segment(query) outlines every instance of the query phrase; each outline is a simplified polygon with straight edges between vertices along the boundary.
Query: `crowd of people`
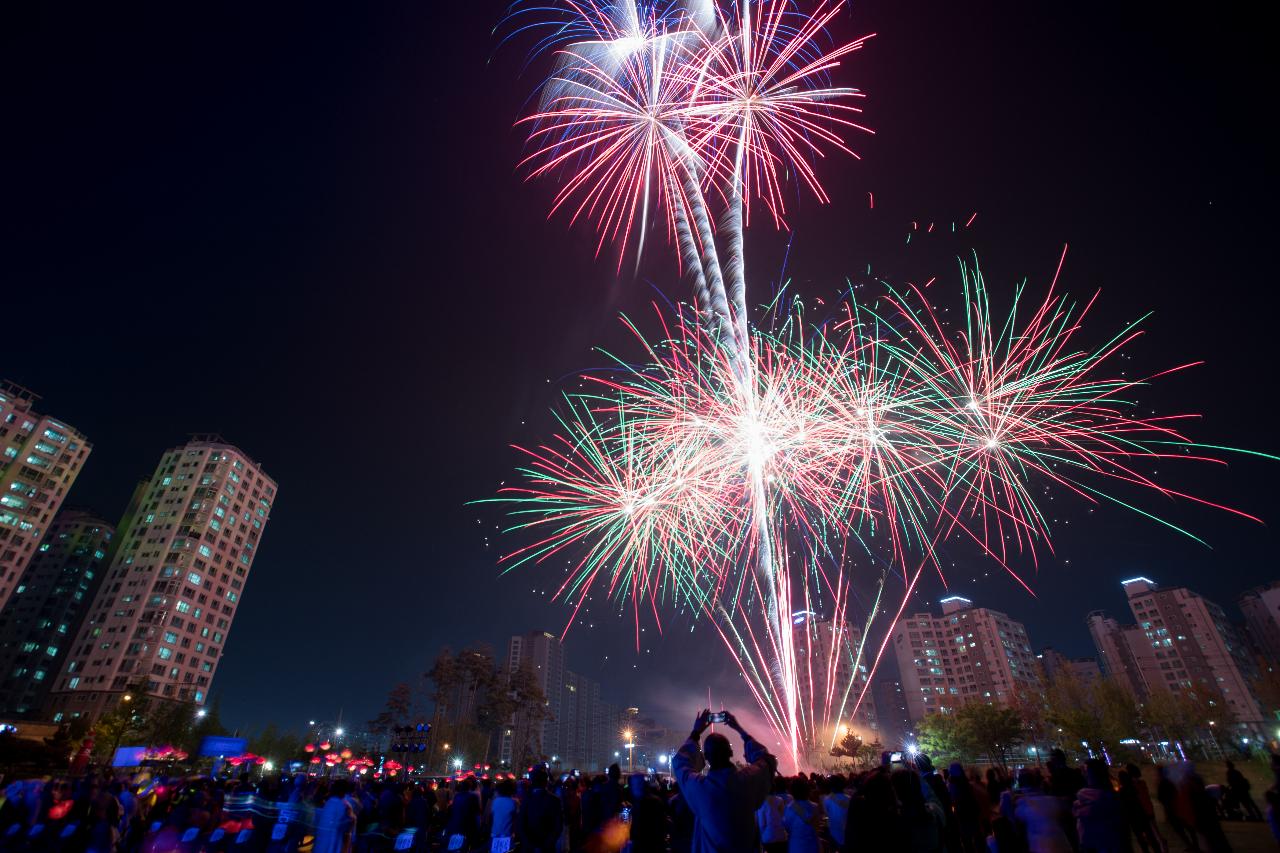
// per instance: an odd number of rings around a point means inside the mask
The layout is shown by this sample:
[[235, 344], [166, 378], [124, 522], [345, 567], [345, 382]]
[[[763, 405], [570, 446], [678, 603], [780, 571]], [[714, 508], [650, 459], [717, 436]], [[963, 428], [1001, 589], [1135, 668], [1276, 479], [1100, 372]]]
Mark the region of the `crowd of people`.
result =
[[1222, 826], [1223, 819], [1266, 820], [1280, 841], [1280, 756], [1272, 761], [1278, 784], [1265, 793], [1266, 815], [1254, 799], [1248, 778], [1229, 761], [1222, 784], [1207, 784], [1188, 763], [1158, 769], [1153, 790], [1137, 765], [1113, 768], [1097, 758], [1075, 767], [1055, 750], [1044, 767], [1026, 767], [1011, 775], [994, 767], [981, 774], [955, 763], [940, 770], [923, 754], [903, 763], [886, 754], [880, 766], [851, 775], [779, 775], [775, 758], [728, 713], [717, 719], [742, 738], [743, 758], [736, 762], [732, 741], [721, 732], [706, 733], [714, 717], [704, 710], [672, 762], [671, 778], [633, 774], [624, 780], [617, 764], [593, 778], [570, 774], [555, 779], [540, 765], [522, 777], [421, 780], [323, 778], [309, 775], [220, 778], [115, 777], [90, 773], [78, 778], [32, 779], [7, 785], [0, 803], [0, 853], [428, 853], [432, 851], [553, 853], [846, 853], [850, 851], [901, 851], [907, 853], [1097, 853], [1231, 850]]

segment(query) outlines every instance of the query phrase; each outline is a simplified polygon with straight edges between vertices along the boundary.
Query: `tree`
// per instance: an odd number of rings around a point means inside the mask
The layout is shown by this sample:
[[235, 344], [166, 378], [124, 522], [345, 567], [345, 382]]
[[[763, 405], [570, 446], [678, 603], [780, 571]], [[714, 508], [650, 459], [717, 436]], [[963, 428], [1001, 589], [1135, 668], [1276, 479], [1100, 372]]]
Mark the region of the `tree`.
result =
[[1280, 671], [1271, 667], [1266, 667], [1257, 678], [1252, 681], [1250, 686], [1259, 703], [1264, 716], [1272, 720], [1280, 719]]
[[970, 702], [961, 706], [954, 712], [956, 739], [962, 751], [972, 756], [987, 755], [992, 762], [1003, 768], [1016, 746], [1022, 742], [1024, 731], [1023, 722], [1015, 709], [981, 702]]
[[280, 762], [288, 761], [296, 758], [303, 753], [303, 740], [298, 734], [291, 732], [281, 732], [276, 723], [268, 723], [261, 732], [249, 739], [248, 748], [249, 752]]
[[400, 682], [392, 687], [383, 710], [372, 720], [368, 724], [370, 731], [376, 734], [389, 735], [396, 728], [409, 722], [413, 712], [413, 701], [412, 690], [408, 682]]
[[[545, 759], [539, 734], [543, 723], [551, 717], [546, 698], [535, 674], [527, 667], [508, 672], [497, 667], [492, 651], [486, 646], [475, 646], [454, 654], [447, 646], [442, 650], [424, 677], [430, 684], [429, 695], [434, 705], [431, 747], [426, 766], [437, 767], [459, 757], [489, 764], [494, 745], [510, 737], [512, 765], [521, 766]], [[402, 706], [408, 686], [398, 685], [388, 702], [387, 719], [392, 719]]]
[[1104, 678], [1087, 686], [1068, 673], [1062, 673], [1050, 689], [1046, 720], [1056, 731], [1058, 744], [1073, 751], [1079, 751], [1084, 743], [1096, 746], [1105, 746], [1117, 752], [1121, 740], [1134, 737], [1139, 730], [1140, 718], [1138, 706], [1131, 692], [1121, 683], [1113, 678]]
[[222, 722], [220, 716], [220, 697], [215, 697], [211, 703], [203, 708], [203, 714], [196, 713], [194, 725], [189, 729], [183, 748], [191, 754], [195, 755], [201, 742], [205, 737], [222, 736], [229, 734], [229, 730]]
[[138, 683], [127, 688], [120, 700], [113, 708], [99, 716], [94, 724], [95, 744], [97, 751], [110, 759], [121, 745], [136, 740], [141, 740], [143, 736], [145, 720], [150, 701], [145, 692], [145, 684]]
[[1115, 679], [1106, 678], [1093, 683], [1092, 700], [1098, 710], [1102, 729], [1098, 734], [1099, 739], [1114, 748], [1119, 748], [1120, 741], [1135, 738], [1140, 731], [1141, 721], [1140, 709], [1134, 696], [1127, 688]]
[[1205, 686], [1175, 691], [1155, 690], [1143, 705], [1143, 718], [1152, 739], [1186, 742], [1199, 741], [1206, 758], [1210, 757], [1204, 736], [1208, 732], [1210, 741], [1216, 743], [1215, 730], [1227, 732], [1234, 721], [1234, 716], [1220, 694]]
[[69, 763], [77, 750], [81, 747], [90, 730], [89, 722], [86, 717], [72, 717], [69, 721], [62, 723], [52, 736], [44, 739], [44, 743], [52, 757], [51, 765], [58, 766]]
[[141, 734], [144, 745], [153, 747], [170, 746], [192, 752], [192, 731], [197, 721], [197, 707], [193, 703], [161, 701], [151, 703], [140, 723]]
[[1041, 689], [1021, 688], [1012, 692], [1010, 707], [1014, 709], [1022, 721], [1024, 740], [1029, 746], [1035, 749], [1036, 763], [1039, 763], [1040, 748], [1052, 740], [1050, 732], [1052, 727], [1048, 723], [1045, 693]]
[[433, 705], [433, 715], [432, 724], [434, 736], [430, 742], [427, 761], [427, 767], [436, 767], [437, 745], [449, 743], [448, 736], [453, 733], [446, 730], [446, 721], [449, 717], [454, 694], [458, 691], [461, 677], [451, 648], [446, 645], [441, 650], [429, 670], [423, 674], [423, 679], [430, 684], [428, 695]]
[[863, 738], [850, 729], [844, 735], [838, 743], [831, 748], [830, 755], [834, 757], [851, 759], [855, 769], [860, 769], [874, 762], [882, 748], [878, 742], [873, 744], [864, 742]]
[[[431, 694], [435, 707], [433, 729], [433, 747], [428, 759], [429, 767], [438, 757], [434, 745], [438, 740], [445, 764], [458, 757], [479, 763], [488, 763], [494, 738], [508, 726], [521, 700], [511, 697], [507, 674], [498, 671], [492, 652], [487, 646], [469, 647], [454, 656], [446, 646], [426, 675], [432, 685]], [[540, 701], [545, 706], [545, 696]]]
[[943, 759], [966, 761], [972, 758], [966, 753], [961, 738], [955, 712], [928, 714], [917, 725], [917, 743], [921, 751], [939, 763]]
[[505, 718], [495, 720], [499, 728], [510, 724], [512, 735], [512, 767], [524, 767], [547, 759], [539, 735], [543, 723], [552, 717], [545, 695], [531, 669], [527, 667], [520, 667], [509, 674], [506, 692], [510, 714]]

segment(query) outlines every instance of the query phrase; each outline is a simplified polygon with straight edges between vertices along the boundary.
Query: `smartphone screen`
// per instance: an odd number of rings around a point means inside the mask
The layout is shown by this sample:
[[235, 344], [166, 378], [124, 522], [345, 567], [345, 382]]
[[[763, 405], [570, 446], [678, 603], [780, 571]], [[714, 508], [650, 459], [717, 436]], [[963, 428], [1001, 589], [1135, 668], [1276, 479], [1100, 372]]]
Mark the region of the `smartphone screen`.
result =
[[722, 711], [720, 712], [715, 712], [710, 715], [709, 720], [711, 723], [722, 724], [727, 722], [728, 716], [727, 712]]
[[890, 758], [891, 763], [903, 763], [903, 752], [892, 752]]

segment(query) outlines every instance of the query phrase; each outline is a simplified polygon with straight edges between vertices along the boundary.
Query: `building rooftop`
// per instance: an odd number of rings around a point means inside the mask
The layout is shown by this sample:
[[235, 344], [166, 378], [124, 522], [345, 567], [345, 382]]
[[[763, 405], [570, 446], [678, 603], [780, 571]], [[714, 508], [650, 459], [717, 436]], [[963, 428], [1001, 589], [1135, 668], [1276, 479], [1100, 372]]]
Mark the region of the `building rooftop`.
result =
[[1130, 597], [1148, 592], [1155, 588], [1158, 585], [1152, 580], [1143, 576], [1137, 576], [1120, 581], [1122, 585], [1125, 589], [1126, 595]]
[[0, 394], [10, 399], [17, 399], [32, 403], [41, 400], [40, 396], [23, 386], [9, 380], [0, 380]]

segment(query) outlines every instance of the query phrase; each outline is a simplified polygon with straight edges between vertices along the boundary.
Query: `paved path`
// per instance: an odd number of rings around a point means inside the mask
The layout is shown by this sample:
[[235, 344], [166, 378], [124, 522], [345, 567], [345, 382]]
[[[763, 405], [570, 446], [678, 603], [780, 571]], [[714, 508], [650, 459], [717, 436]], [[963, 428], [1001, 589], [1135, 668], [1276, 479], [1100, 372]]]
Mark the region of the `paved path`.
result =
[[[1223, 827], [1234, 853], [1275, 853], [1280, 849], [1264, 822], [1223, 821]], [[1171, 851], [1177, 852], [1177, 845], [1171, 845]]]

